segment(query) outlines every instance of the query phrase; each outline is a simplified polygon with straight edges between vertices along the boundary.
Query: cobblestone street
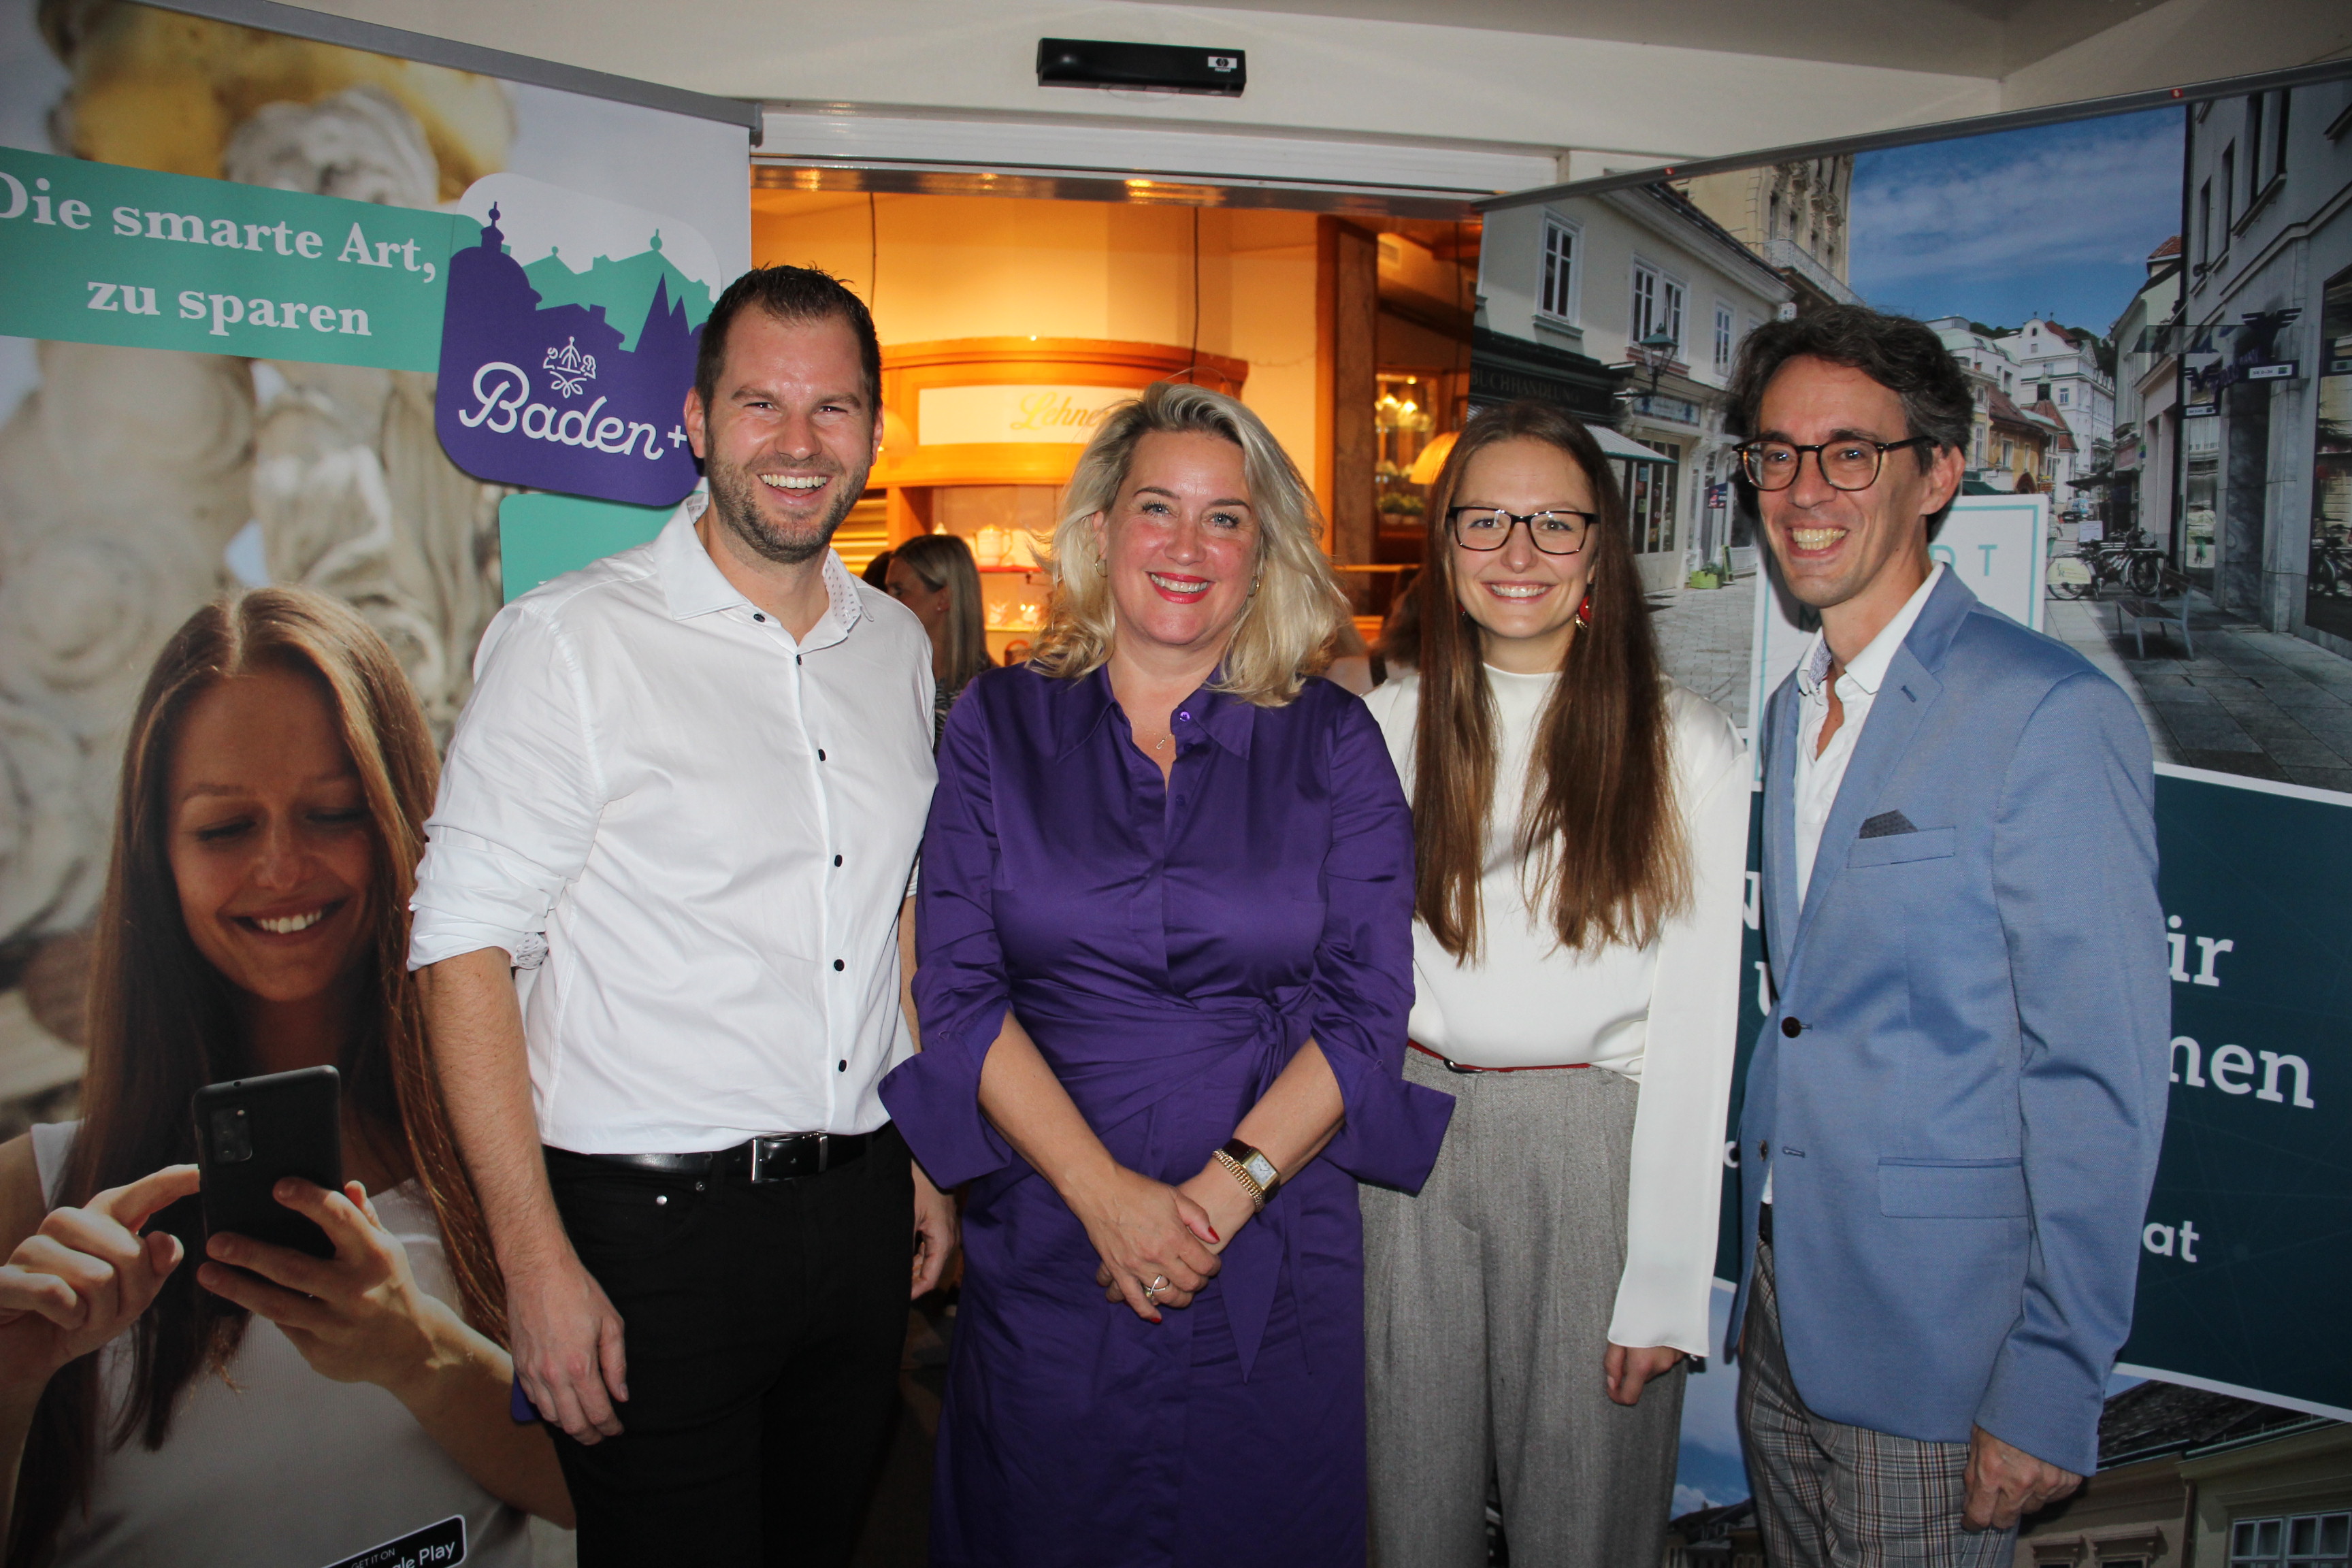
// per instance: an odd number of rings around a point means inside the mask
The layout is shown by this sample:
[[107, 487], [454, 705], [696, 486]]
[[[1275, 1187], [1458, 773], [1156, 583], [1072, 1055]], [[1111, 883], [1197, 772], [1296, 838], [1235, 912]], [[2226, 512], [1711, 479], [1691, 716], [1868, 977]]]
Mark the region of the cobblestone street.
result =
[[1717, 704], [1744, 731], [1748, 725], [1748, 683], [1756, 576], [1740, 576], [1727, 587], [1712, 590], [1677, 589], [1648, 595], [1666, 671], [1674, 679]]
[[2045, 629], [2080, 650], [2128, 692], [2147, 722], [2158, 760], [2220, 772], [2342, 791], [2352, 791], [2352, 663], [2293, 635], [2271, 632], [2216, 608], [2203, 595], [2191, 595], [2189, 626], [2194, 658], [2181, 646], [2178, 627], [2147, 626], [2144, 658], [2126, 623], [2119, 632], [2113, 602], [2051, 600], [2045, 606]]

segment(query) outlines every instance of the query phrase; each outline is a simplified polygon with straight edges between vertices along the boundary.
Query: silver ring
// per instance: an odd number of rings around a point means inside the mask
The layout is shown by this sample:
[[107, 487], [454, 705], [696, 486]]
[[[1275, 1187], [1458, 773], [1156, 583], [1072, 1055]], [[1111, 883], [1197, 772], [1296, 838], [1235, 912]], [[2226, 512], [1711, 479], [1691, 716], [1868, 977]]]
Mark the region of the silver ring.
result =
[[1170, 1287], [1170, 1280], [1162, 1274], [1156, 1275], [1153, 1280], [1144, 1288], [1143, 1293], [1148, 1300], [1155, 1299], [1158, 1292]]

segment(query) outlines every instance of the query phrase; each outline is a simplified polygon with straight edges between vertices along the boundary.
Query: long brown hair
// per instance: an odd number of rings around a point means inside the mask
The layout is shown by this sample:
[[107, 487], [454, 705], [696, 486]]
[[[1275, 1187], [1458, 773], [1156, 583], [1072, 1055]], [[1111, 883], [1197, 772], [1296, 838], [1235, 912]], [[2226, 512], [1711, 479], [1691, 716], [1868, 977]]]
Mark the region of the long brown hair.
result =
[[1531, 908], [1546, 907], [1560, 943], [1571, 950], [1617, 943], [1646, 945], [1688, 896], [1687, 852], [1674, 795], [1670, 727], [1659, 655], [1629, 540], [1624, 498], [1596, 440], [1580, 423], [1550, 404], [1525, 401], [1479, 411], [1461, 432], [1432, 490], [1425, 567], [1417, 579], [1419, 697], [1413, 807], [1416, 840], [1416, 914], [1457, 962], [1475, 958], [1484, 942], [1479, 882], [1497, 767], [1496, 721], [1478, 626], [1461, 605], [1446, 515], [1470, 461], [1485, 447], [1511, 439], [1538, 440], [1563, 451], [1588, 478], [1601, 515], [1587, 534], [1589, 625], [1576, 631], [1536, 734], [1515, 840]]
[[931, 591], [947, 590], [950, 596], [942, 646], [935, 651], [933, 665], [938, 686], [943, 690], [959, 691], [982, 669], [993, 664], [987, 650], [981, 578], [971, 548], [961, 537], [952, 534], [928, 534], [912, 537], [895, 548], [894, 559], [903, 563]]
[[[189, 1105], [195, 1089], [250, 1071], [229, 984], [199, 952], [187, 931], [169, 858], [169, 773], [178, 736], [194, 699], [226, 679], [266, 668], [311, 677], [327, 703], [360, 781], [375, 837], [371, 949], [340, 1066], [345, 1096], [388, 1151], [405, 1156], [438, 1218], [466, 1321], [503, 1343], [507, 1328], [501, 1286], [478, 1201], [462, 1168], [427, 1043], [418, 990], [406, 967], [407, 906], [438, 771], [429, 731], [413, 689], [383, 640], [345, 604], [309, 590], [264, 587], [197, 610], [159, 655], [134, 711], [119, 785], [116, 835], [95, 941], [88, 1010], [89, 1062], [83, 1090], [84, 1119], [63, 1172], [58, 1201], [68, 1205], [197, 1154]], [[180, 1393], [234, 1352], [245, 1326], [244, 1310], [194, 1285], [202, 1225], [193, 1198], [166, 1209], [155, 1224], [180, 1237], [187, 1256], [133, 1328], [129, 1397], [112, 1431], [102, 1435], [97, 1352], [62, 1369], [44, 1393], [25, 1456], [8, 1562], [36, 1561], [72, 1507], [87, 1497], [101, 1445], [118, 1448], [137, 1433], [151, 1450], [164, 1443]]]

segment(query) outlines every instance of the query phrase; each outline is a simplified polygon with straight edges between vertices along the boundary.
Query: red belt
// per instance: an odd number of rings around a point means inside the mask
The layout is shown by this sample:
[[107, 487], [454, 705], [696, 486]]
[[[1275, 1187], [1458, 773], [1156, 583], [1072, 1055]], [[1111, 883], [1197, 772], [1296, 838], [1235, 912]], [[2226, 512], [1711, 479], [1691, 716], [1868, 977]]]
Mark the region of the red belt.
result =
[[1412, 1049], [1441, 1062], [1448, 1071], [1467, 1076], [1479, 1074], [1559, 1070], [1577, 1070], [1591, 1067], [1590, 1063], [1559, 1064], [1532, 1064], [1519, 1067], [1488, 1068], [1461, 1064], [1415, 1041], [1408, 1039], [1408, 1046]]

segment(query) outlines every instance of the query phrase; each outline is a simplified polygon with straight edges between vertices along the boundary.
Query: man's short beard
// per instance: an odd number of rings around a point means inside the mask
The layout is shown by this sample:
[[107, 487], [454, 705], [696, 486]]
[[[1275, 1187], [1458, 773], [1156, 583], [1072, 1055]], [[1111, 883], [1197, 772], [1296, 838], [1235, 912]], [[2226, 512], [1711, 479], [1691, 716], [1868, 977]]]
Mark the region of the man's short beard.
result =
[[842, 487], [813, 536], [791, 537], [779, 533], [765, 519], [760, 506], [758, 491], [768, 487], [749, 468], [713, 462], [708, 468], [713, 510], [737, 539], [761, 558], [785, 565], [801, 565], [826, 550], [834, 534], [860, 497], [862, 487], [847, 486], [848, 474], [839, 473], [830, 476]]

